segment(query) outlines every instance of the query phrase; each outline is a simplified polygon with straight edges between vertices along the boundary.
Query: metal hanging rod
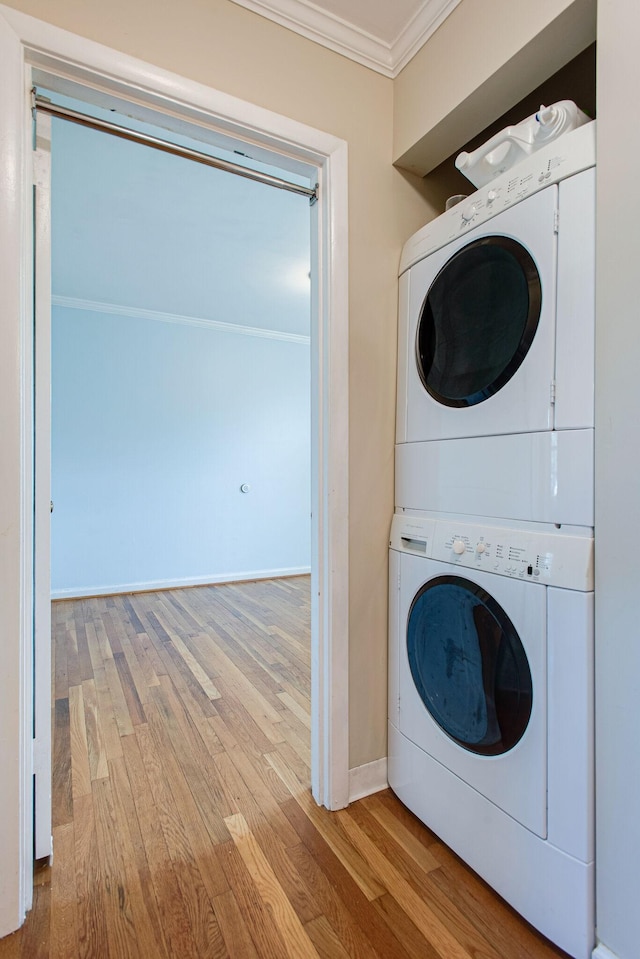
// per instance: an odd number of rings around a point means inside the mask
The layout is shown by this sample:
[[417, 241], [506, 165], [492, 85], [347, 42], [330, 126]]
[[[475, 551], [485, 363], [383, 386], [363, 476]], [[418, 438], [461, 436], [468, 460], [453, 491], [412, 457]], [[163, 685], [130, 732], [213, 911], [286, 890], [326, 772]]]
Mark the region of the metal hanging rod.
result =
[[169, 154], [192, 160], [201, 164], [241, 176], [276, 188], [308, 197], [313, 204], [318, 198], [318, 185], [314, 188], [306, 187], [266, 173], [244, 167], [238, 164], [208, 155], [192, 149], [180, 146], [150, 135], [131, 130], [113, 123], [95, 118], [54, 104], [36, 95], [34, 99], [34, 108], [44, 113], [67, 120], [92, 129], [112, 134], [126, 140], [153, 148]]

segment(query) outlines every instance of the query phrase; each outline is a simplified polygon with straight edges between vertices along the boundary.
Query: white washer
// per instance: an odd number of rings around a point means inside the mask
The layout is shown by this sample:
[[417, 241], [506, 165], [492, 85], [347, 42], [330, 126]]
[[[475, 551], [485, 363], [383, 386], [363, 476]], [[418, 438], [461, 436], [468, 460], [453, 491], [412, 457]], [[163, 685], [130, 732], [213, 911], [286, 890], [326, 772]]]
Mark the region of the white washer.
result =
[[[595, 192], [595, 123], [590, 123], [560, 138], [419, 231], [404, 247], [400, 270], [398, 396], [396, 437], [397, 505], [404, 508], [462, 512], [532, 521], [593, 525], [594, 323]], [[531, 484], [539, 484], [546, 483], [544, 504], [531, 505]], [[468, 441], [491, 436], [495, 438], [489, 456]], [[508, 483], [511, 490], [507, 509], [492, 504]], [[558, 480], [558, 458], [572, 465]], [[580, 492], [577, 506], [572, 500], [577, 480]], [[469, 498], [469, 486], [475, 490], [475, 503]]]
[[392, 523], [390, 556], [389, 783], [402, 801], [538, 929], [577, 959], [588, 959], [594, 942], [593, 659], [593, 540], [586, 530], [519, 523], [511, 526], [491, 520], [397, 514]]

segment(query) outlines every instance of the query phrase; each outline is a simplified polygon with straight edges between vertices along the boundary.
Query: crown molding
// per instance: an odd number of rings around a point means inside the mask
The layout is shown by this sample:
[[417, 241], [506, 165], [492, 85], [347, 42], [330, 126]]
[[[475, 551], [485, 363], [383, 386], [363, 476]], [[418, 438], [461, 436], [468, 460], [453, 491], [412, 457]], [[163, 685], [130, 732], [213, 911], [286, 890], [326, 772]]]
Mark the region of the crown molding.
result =
[[203, 328], [223, 333], [250, 336], [309, 345], [310, 339], [309, 335], [296, 334], [229, 323], [210, 319], [156, 311], [116, 304], [59, 295], [51, 295], [51, 305], [63, 308], [142, 319], [172, 324], [185, 325]]
[[369, 68], [389, 78], [395, 78], [458, 4], [461, 0], [425, 0], [394, 41], [388, 42], [331, 13], [320, 8], [308, 0], [233, 0], [231, 1]]
[[416, 13], [410, 20], [392, 45], [393, 78], [395, 78], [457, 6], [462, 0], [425, 0]]

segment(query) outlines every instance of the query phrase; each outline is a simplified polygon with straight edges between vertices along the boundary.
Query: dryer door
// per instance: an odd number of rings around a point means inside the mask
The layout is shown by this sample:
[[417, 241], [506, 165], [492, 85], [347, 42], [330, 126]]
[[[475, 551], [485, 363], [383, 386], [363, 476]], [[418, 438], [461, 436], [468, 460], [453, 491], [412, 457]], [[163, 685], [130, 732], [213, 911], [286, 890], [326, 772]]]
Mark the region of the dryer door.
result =
[[464, 232], [441, 249], [414, 265], [409, 272], [409, 294], [402, 306], [409, 311], [407, 321], [399, 323], [404, 343], [399, 344], [406, 364], [406, 396], [398, 399], [406, 408], [406, 429], [399, 443], [547, 430], [552, 428], [552, 385], [554, 374], [556, 255], [554, 220], [557, 203], [557, 188], [553, 186], [506, 210], [472, 231]]
[[501, 389], [517, 371], [528, 353], [538, 326], [542, 295], [540, 276], [534, 260], [522, 244], [508, 236], [490, 235], [470, 242], [448, 259], [429, 288], [418, 322], [416, 345], [416, 360], [419, 376], [426, 390], [437, 402], [450, 407], [467, 407], [483, 402]]
[[454, 571], [446, 564], [404, 554], [401, 558], [401, 622], [405, 631], [400, 656], [400, 731], [474, 788], [539, 835], [546, 835], [546, 640], [545, 587], [474, 570]]

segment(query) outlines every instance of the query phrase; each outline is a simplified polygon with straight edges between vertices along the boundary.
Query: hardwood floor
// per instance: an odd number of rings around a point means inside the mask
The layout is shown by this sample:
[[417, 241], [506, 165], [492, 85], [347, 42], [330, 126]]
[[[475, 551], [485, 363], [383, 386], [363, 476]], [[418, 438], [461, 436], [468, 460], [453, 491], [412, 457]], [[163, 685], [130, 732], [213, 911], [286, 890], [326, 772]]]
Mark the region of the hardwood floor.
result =
[[34, 907], [21, 931], [0, 941], [0, 959], [203, 957], [241, 959], [347, 959], [548, 959], [564, 955], [540, 937], [386, 791], [332, 814], [316, 806], [309, 793], [309, 582], [301, 578], [54, 603], [54, 864], [36, 871]]

